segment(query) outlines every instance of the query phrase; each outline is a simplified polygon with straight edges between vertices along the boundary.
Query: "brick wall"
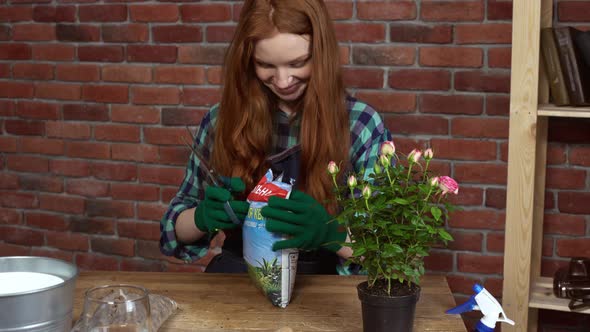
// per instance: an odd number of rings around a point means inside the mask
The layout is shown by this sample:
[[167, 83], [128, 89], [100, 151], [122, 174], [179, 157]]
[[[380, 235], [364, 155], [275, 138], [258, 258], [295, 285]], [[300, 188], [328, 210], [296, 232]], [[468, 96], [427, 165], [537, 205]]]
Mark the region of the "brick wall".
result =
[[[158, 253], [159, 220], [181, 179], [188, 153], [181, 140], [185, 124], [196, 126], [207, 109], [219, 99], [220, 66], [225, 48], [232, 34], [240, 9], [240, 1], [193, 1], [0, 0], [0, 255], [44, 255], [75, 262], [81, 269], [175, 271], [200, 271], [202, 266], [186, 265]], [[371, 1], [331, 0], [327, 4], [335, 21], [349, 91], [380, 110], [401, 152], [417, 146], [432, 146], [440, 161], [436, 166], [454, 176], [461, 184], [461, 192], [456, 200], [464, 209], [454, 214], [449, 226], [456, 240], [446, 249], [435, 250], [426, 262], [431, 272], [446, 274], [458, 301], [466, 299], [471, 284], [482, 281], [493, 294], [501, 297], [506, 186], [511, 27], [511, 0], [428, 1]], [[590, 256], [590, 193], [590, 133], [588, 120], [551, 118], [549, 122], [549, 139], [545, 236], [543, 254], [543, 274], [549, 276], [572, 255]], [[590, 28], [590, 1], [555, 1], [555, 23]], [[465, 317], [470, 326], [474, 316]]]

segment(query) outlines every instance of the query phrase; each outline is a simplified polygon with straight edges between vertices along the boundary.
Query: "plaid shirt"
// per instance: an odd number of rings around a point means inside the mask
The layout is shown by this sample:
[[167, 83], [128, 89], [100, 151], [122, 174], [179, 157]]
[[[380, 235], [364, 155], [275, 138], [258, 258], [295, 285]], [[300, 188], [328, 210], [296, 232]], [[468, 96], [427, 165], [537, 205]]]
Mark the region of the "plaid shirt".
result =
[[[193, 244], [187, 245], [177, 241], [175, 231], [175, 222], [180, 213], [187, 209], [196, 207], [198, 203], [204, 196], [205, 173], [200, 167], [199, 159], [192, 153], [185, 171], [185, 176], [177, 194], [172, 200], [166, 213], [161, 221], [160, 228], [161, 232], [160, 245], [163, 254], [176, 257], [189, 262], [199, 259], [207, 253], [209, 244], [206, 236]], [[356, 172], [364, 169], [366, 174], [372, 173], [378, 154], [381, 143], [392, 139], [390, 133], [385, 127], [379, 114], [370, 106], [349, 96], [346, 103], [349, 114], [351, 139], [350, 162]], [[290, 121], [288, 115], [283, 112], [275, 112], [272, 153], [277, 153], [298, 143], [300, 124], [298, 120]], [[205, 158], [209, 157], [213, 145], [214, 131], [218, 109], [218, 105], [214, 105], [201, 121], [195, 140], [195, 146], [201, 149], [202, 153]], [[339, 274], [350, 274], [349, 269], [344, 268], [341, 264], [338, 268]]]

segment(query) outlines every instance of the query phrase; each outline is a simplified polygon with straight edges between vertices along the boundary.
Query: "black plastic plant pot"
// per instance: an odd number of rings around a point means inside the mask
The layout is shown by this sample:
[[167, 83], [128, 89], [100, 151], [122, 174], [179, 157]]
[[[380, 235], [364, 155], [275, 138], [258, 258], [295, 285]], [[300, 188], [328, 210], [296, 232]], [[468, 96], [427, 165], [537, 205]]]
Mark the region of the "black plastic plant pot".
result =
[[414, 294], [402, 296], [386, 296], [374, 295], [366, 292], [367, 281], [357, 285], [358, 296], [361, 302], [362, 311], [363, 327], [363, 332], [412, 332], [416, 306], [420, 293], [420, 287]]

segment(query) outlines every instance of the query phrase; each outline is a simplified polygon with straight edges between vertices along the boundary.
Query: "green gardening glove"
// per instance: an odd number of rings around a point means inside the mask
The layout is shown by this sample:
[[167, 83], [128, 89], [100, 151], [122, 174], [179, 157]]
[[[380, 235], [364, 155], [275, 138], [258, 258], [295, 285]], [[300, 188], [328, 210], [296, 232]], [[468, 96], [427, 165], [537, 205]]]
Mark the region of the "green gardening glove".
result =
[[229, 181], [230, 190], [215, 186], [208, 186], [205, 191], [205, 197], [198, 205], [195, 212], [195, 223], [198, 229], [204, 232], [214, 232], [220, 229], [230, 229], [238, 227], [240, 224], [234, 224], [223, 206], [227, 201], [233, 210], [237, 218], [243, 223], [249, 208], [249, 204], [245, 201], [233, 200], [230, 191], [239, 193], [245, 191], [245, 183], [239, 178], [231, 178]]
[[286, 199], [274, 196], [269, 198], [268, 205], [262, 208], [261, 213], [266, 219], [266, 229], [271, 232], [275, 232], [290, 235], [290, 239], [274, 242], [272, 249], [276, 250], [288, 248], [296, 248], [308, 250], [313, 250], [323, 247], [333, 252], [338, 251], [341, 247], [340, 243], [346, 239], [346, 231], [339, 231], [337, 221], [327, 212], [323, 206], [312, 197], [300, 191], [293, 191], [288, 199]]

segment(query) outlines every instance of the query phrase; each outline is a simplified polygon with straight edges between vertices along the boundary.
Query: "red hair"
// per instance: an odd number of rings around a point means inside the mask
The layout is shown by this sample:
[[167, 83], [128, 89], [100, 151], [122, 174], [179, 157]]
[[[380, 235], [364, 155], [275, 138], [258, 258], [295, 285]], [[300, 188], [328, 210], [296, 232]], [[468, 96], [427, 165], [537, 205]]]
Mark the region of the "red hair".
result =
[[241, 177], [246, 184], [247, 190], [251, 189], [268, 168], [265, 159], [271, 150], [273, 113], [277, 110], [277, 97], [256, 78], [253, 56], [256, 41], [270, 37], [275, 32], [312, 36], [310, 45], [312, 72], [307, 88], [296, 110], [301, 117], [300, 142], [302, 146], [298, 186], [323, 204], [331, 196], [332, 188], [331, 180], [325, 172], [330, 159], [347, 165], [350, 146], [349, 116], [345, 104], [346, 92], [342, 81], [339, 48], [332, 24], [325, 5], [322, 0], [245, 0], [235, 34], [226, 54], [223, 76], [223, 87], [219, 113], [217, 121], [212, 160], [213, 166], [222, 174]]

